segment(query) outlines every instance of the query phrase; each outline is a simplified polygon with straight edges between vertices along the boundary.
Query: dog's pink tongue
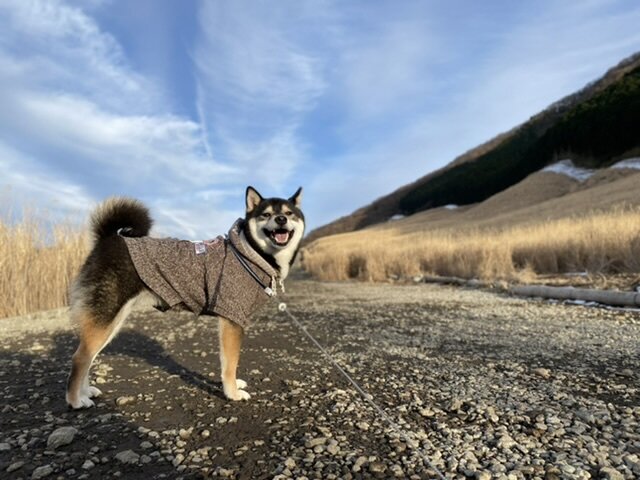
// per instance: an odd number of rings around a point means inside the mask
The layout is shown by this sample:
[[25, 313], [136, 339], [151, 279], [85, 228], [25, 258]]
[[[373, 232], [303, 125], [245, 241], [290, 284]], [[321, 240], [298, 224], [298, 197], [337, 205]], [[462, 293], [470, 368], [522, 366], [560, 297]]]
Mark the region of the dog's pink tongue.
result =
[[277, 243], [286, 243], [288, 239], [289, 235], [288, 233], [275, 233], [275, 238]]

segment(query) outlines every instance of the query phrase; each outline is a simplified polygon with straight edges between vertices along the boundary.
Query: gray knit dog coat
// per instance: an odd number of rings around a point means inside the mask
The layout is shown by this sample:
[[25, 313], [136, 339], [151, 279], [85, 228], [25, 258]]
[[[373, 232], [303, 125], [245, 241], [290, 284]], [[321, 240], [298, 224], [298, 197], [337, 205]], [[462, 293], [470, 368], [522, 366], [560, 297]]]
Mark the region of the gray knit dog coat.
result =
[[[132, 260], [138, 274], [147, 287], [160, 297], [170, 308], [182, 304], [195, 313], [205, 315], [219, 315], [236, 323], [245, 329], [253, 323], [250, 317], [270, 298], [265, 291], [263, 285], [275, 287], [277, 271], [249, 245], [242, 232], [243, 219], [238, 219], [230, 229], [227, 240], [221, 236], [211, 240], [196, 242], [167, 238], [160, 239], [148, 237], [124, 237]], [[241, 255], [247, 265], [261, 281], [262, 285], [246, 270], [234, 252]]]

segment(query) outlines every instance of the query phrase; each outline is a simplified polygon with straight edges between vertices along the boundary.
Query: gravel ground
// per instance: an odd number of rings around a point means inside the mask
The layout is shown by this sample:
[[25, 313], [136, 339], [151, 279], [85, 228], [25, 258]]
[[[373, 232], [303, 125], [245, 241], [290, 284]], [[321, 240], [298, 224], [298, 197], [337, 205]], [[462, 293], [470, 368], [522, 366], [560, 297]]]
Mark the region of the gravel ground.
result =
[[[69, 360], [76, 344], [71, 328], [59, 319], [65, 312], [53, 312], [49, 330], [46, 315], [6, 323], [0, 334], [0, 478], [293, 478], [434, 478], [415, 449], [405, 444], [331, 367], [286, 318], [269, 305], [245, 341], [239, 376], [248, 382], [252, 400], [238, 404], [223, 399], [218, 372], [216, 322], [210, 318], [196, 319], [185, 313], [135, 311], [124, 330], [98, 358], [91, 376], [104, 393], [93, 410], [68, 411], [63, 398]], [[506, 479], [640, 479], [640, 313], [517, 299], [482, 291], [434, 285], [395, 286], [352, 283], [318, 283], [306, 280], [290, 284], [289, 308], [385, 410], [404, 427], [447, 478]]]

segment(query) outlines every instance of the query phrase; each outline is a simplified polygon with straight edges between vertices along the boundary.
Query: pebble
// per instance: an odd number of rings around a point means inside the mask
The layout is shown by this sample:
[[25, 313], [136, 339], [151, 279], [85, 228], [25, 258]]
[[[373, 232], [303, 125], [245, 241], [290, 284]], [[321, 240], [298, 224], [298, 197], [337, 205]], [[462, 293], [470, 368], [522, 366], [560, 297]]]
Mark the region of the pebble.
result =
[[387, 467], [384, 463], [380, 462], [373, 462], [368, 465], [369, 472], [374, 473], [383, 473], [385, 472]]
[[123, 406], [129, 404], [135, 403], [136, 399], [136, 397], [132, 396], [121, 396], [117, 398], [115, 402], [117, 406]]
[[49, 436], [47, 440], [47, 448], [54, 449], [67, 445], [73, 442], [75, 436], [78, 432], [78, 430], [71, 426], [64, 426], [66, 427], [61, 427], [53, 431]]
[[115, 458], [120, 462], [124, 464], [134, 464], [138, 463], [139, 458], [138, 454], [131, 450], [122, 451], [115, 455]]
[[[105, 399], [92, 410], [70, 411], [43, 400], [53, 384], [63, 384], [67, 372], [28, 357], [17, 338], [0, 360], [0, 377], [15, 380], [1, 385], [0, 430], [0, 477], [30, 479], [34, 468], [51, 467], [48, 478], [144, 478], [147, 471], [160, 480], [184, 478], [284, 478], [336, 480], [437, 478], [423, 465], [421, 451], [450, 479], [545, 480], [640, 479], [640, 440], [636, 350], [640, 327], [637, 313], [531, 301], [480, 291], [422, 284], [391, 288], [368, 284], [300, 282], [290, 295], [300, 316], [331, 349], [332, 354], [412, 440], [409, 446], [293, 329], [267, 312], [248, 335], [261, 337], [242, 353], [244, 373], [259, 386], [249, 402], [229, 402], [205, 392], [192, 380], [197, 373], [213, 379], [219, 375], [198, 355], [215, 332], [215, 322], [186, 318], [177, 329], [171, 316], [138, 312], [136, 320], [116, 341], [124, 345], [151, 342], [149, 350], [158, 359], [125, 355], [100, 355], [97, 366], [107, 384]], [[68, 447], [48, 448], [51, 433], [70, 426], [78, 430]], [[51, 336], [41, 342], [58, 362], [67, 361], [68, 345], [51, 345]], [[132, 408], [114, 409], [114, 392], [132, 392]], [[14, 369], [10, 364], [13, 350], [21, 364]], [[185, 370], [164, 370], [174, 366], [173, 357]], [[549, 373], [533, 372], [542, 364]], [[41, 385], [33, 385], [39, 376], [47, 380]], [[168, 353], [171, 342], [180, 348]], [[107, 360], [114, 368], [102, 367]]]
[[358, 457], [352, 468], [352, 471], [356, 473], [360, 471], [362, 466], [368, 461], [367, 457], [361, 456], [359, 457]]
[[625, 480], [625, 479], [624, 475], [612, 467], [605, 467], [601, 468], [599, 473], [600, 473], [601, 478], [605, 480]]
[[536, 375], [545, 379], [549, 379], [551, 376], [551, 372], [549, 369], [543, 368], [537, 368], [532, 371], [536, 374]]
[[506, 434], [503, 434], [499, 439], [496, 445], [497, 445], [498, 448], [506, 449], [510, 449], [512, 447], [516, 445], [516, 443], [510, 435]]
[[18, 461], [13, 463], [12, 463], [6, 468], [6, 472], [10, 473], [19, 469], [23, 467], [25, 463], [24, 461]]
[[327, 439], [326, 437], [317, 437], [319, 438], [314, 438], [306, 442], [305, 445], [307, 448], [311, 448], [315, 447], [319, 445], [322, 445], [326, 443]]
[[50, 475], [54, 470], [52, 466], [50, 465], [45, 465], [43, 466], [37, 467], [33, 472], [31, 478], [32, 480], [36, 480], [44, 478]]

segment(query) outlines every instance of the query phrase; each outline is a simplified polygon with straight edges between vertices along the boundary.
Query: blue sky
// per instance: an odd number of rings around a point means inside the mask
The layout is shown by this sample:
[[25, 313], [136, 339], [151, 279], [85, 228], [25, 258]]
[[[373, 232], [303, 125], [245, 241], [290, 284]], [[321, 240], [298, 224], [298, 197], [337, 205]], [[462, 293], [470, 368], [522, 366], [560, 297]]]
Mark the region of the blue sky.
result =
[[245, 185], [252, 184], [267, 196], [287, 196], [303, 185], [305, 211], [312, 228], [345, 214], [451, 161], [454, 157], [529, 118], [553, 102], [591, 82], [623, 58], [640, 49], [640, 3], [628, 0], [540, 1], [309, 1], [29, 0], [0, 0], [0, 200], [7, 206], [46, 209], [51, 217], [81, 222], [97, 202], [110, 195], [133, 195], [148, 203], [156, 218], [156, 234], [196, 239], [226, 231], [234, 219], [243, 214]]

